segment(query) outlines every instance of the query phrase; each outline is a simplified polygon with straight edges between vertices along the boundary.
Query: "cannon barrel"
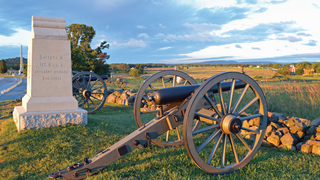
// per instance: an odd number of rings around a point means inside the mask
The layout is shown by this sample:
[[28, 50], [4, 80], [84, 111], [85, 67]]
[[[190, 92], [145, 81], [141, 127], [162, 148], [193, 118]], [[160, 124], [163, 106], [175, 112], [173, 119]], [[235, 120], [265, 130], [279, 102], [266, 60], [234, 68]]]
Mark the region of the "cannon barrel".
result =
[[[85, 81], [90, 81], [88, 80], [92, 81], [96, 81], [97, 79], [97, 77], [93, 76], [91, 77], [84, 77]], [[109, 78], [108, 75], [101, 75], [100, 77], [104, 80]], [[80, 77], [76, 79], [80, 82], [82, 82], [83, 78], [81, 77]]]
[[[166, 88], [159, 89], [153, 93], [154, 98], [154, 102], [158, 105], [164, 105], [170, 103], [179, 101], [183, 101], [185, 99], [200, 86], [200, 84], [196, 84], [196, 85], [183, 86], [179, 86]], [[226, 82], [221, 82], [221, 85], [222, 91], [229, 91], [232, 83], [232, 81], [228, 81]], [[235, 89], [240, 89], [245, 87], [246, 85], [247, 84], [239, 80], [236, 80], [235, 87]], [[214, 93], [218, 93], [218, 89], [217, 85], [214, 85], [209, 91], [213, 92]]]

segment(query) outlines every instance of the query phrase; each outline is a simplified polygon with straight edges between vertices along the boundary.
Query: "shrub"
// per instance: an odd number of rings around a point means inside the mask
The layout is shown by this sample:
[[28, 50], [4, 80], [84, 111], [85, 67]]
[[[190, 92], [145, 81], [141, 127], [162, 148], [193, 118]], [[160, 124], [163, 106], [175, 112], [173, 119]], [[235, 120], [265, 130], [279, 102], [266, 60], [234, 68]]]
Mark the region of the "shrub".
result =
[[301, 69], [297, 69], [295, 73], [297, 75], [302, 75], [303, 74], [303, 70]]
[[134, 70], [130, 70], [129, 75], [135, 77], [139, 77], [140, 75], [139, 70], [137, 69], [132, 69]]

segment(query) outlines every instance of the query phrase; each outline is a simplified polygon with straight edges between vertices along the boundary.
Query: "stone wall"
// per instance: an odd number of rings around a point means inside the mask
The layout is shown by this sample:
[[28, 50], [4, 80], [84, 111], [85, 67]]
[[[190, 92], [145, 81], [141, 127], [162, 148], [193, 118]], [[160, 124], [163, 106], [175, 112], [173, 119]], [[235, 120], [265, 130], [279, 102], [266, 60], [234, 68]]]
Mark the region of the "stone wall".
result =
[[[267, 126], [266, 133], [264, 137], [264, 142], [273, 145], [277, 147], [284, 148], [294, 151], [298, 151], [320, 155], [320, 117], [312, 121], [303, 118], [293, 117], [286, 117], [282, 114], [274, 112], [274, 113], [269, 112], [268, 117], [269, 125]], [[244, 121], [243, 126], [244, 127], [252, 129], [258, 129], [259, 119], [256, 118], [249, 121]], [[250, 132], [242, 131], [242, 135], [245, 135], [245, 138], [249, 139], [253, 137]]]

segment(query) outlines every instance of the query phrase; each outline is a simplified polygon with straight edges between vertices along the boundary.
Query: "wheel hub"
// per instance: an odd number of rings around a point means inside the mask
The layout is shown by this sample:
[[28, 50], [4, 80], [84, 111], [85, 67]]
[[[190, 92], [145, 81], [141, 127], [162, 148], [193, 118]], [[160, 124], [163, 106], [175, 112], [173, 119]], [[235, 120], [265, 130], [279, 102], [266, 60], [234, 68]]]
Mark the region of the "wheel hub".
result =
[[91, 91], [87, 90], [84, 90], [83, 92], [83, 96], [87, 98], [89, 98], [91, 95]]
[[238, 118], [232, 115], [227, 115], [222, 118], [222, 121], [220, 125], [221, 130], [226, 134], [235, 134], [239, 133], [242, 127], [242, 121]]

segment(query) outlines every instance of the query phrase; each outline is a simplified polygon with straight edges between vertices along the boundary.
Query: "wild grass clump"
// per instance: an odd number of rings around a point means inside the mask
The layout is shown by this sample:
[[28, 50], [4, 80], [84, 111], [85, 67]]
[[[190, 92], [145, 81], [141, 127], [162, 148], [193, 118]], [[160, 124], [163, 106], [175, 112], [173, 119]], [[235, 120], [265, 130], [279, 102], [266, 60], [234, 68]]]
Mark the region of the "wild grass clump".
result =
[[268, 106], [268, 110], [272, 112], [277, 112], [282, 113], [288, 116], [293, 116], [307, 119], [312, 120], [320, 116], [320, 82], [315, 81], [311, 82], [284, 81], [276, 82], [278, 83], [273, 82], [259, 83], [264, 92], [267, 100]]

